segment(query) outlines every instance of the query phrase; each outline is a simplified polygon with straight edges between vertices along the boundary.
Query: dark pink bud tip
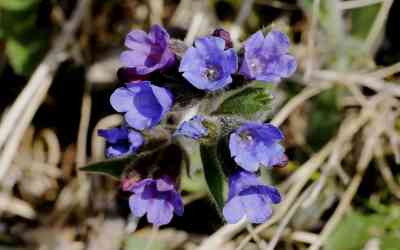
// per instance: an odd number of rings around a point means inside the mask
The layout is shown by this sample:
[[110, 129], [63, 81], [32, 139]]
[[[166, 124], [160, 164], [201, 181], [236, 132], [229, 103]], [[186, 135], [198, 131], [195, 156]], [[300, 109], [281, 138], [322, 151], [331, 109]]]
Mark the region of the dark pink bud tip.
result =
[[230, 34], [229, 32], [221, 28], [217, 28], [212, 34], [214, 36], [219, 37], [225, 40], [225, 49], [229, 48], [233, 48], [233, 45]]
[[117, 74], [118, 79], [123, 83], [139, 82], [144, 80], [149, 76], [147, 75], [142, 75], [138, 74], [135, 68], [129, 68], [123, 67], [118, 69]]

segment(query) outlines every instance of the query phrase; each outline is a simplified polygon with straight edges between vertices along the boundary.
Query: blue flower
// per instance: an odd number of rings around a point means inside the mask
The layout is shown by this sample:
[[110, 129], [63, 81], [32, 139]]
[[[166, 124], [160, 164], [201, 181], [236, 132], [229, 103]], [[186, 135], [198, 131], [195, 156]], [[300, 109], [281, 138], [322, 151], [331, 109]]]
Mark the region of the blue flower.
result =
[[284, 148], [278, 143], [283, 139], [283, 135], [279, 129], [270, 124], [265, 124], [253, 122], [247, 122], [230, 135], [229, 142], [229, 147], [231, 155], [239, 166], [249, 171], [253, 172], [258, 170], [260, 166], [269, 167], [287, 165], [287, 157], [284, 153]]
[[272, 216], [272, 204], [278, 204], [281, 200], [281, 196], [278, 190], [273, 187], [263, 185], [254, 174], [243, 170], [239, 170], [229, 177], [229, 190], [227, 203], [223, 209], [223, 214], [228, 223], [236, 223], [244, 217], [249, 221], [253, 223], [263, 223]]
[[144, 141], [142, 134], [138, 132], [133, 130], [129, 130], [126, 126], [119, 127], [108, 129], [98, 129], [98, 135], [104, 137], [106, 140], [106, 157], [109, 158], [124, 156], [136, 153], [139, 148], [143, 145]]
[[208, 132], [208, 129], [203, 125], [204, 117], [201, 115], [197, 115], [193, 117], [188, 121], [184, 121], [175, 132], [174, 135], [181, 135], [197, 140], [205, 136], [207, 136]]
[[148, 34], [141, 30], [133, 30], [126, 36], [125, 45], [129, 50], [125, 51], [121, 54], [120, 59], [123, 65], [128, 68], [132, 68], [137, 75], [145, 75], [157, 70], [165, 69], [175, 64], [176, 60], [174, 54], [168, 45], [170, 37], [169, 36], [165, 29], [158, 25], [153, 25]]
[[183, 215], [184, 209], [182, 199], [180, 195], [176, 190], [175, 186], [169, 177], [164, 176], [158, 179], [149, 179], [151, 178], [144, 179], [132, 186], [129, 191], [133, 193], [129, 199], [129, 205], [132, 212], [136, 217], [143, 217], [147, 212], [147, 220], [151, 223], [157, 226], [168, 224], [171, 220], [174, 213], [179, 216]]
[[261, 31], [259, 31], [252, 35], [244, 44], [244, 57], [239, 72], [249, 79], [254, 79], [262, 81], [277, 83], [283, 78], [291, 76], [295, 71], [297, 67], [297, 63], [294, 57], [288, 54], [289, 45], [290, 46], [288, 37], [283, 33], [272, 29], [264, 39], [264, 37]]
[[163, 117], [171, 110], [173, 103], [173, 97], [170, 91], [164, 88], [153, 85], [148, 81], [144, 81], [142, 82], [129, 84], [125, 87], [121, 87], [115, 90], [111, 96], [110, 101], [113, 108], [119, 112], [125, 113], [125, 119], [130, 126], [135, 129], [140, 130], [153, 127], [158, 124]]
[[231, 74], [236, 73], [238, 66], [238, 59], [235, 51], [231, 49], [224, 50], [225, 46], [225, 41], [221, 38], [213, 36], [207, 36], [198, 39], [194, 42], [196, 47], [190, 47], [185, 53], [180, 64], [179, 71], [183, 72], [183, 76], [194, 86], [199, 89], [213, 91], [223, 88], [232, 82]]

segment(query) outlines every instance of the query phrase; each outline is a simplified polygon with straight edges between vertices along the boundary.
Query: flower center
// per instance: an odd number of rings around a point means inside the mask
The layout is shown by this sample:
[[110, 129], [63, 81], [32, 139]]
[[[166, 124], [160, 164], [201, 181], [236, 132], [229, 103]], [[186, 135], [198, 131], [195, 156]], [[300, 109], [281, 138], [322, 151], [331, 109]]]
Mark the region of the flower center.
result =
[[203, 76], [209, 80], [213, 81], [218, 79], [219, 75], [219, 72], [214, 68], [208, 68], [203, 72]]
[[244, 140], [245, 141], [250, 142], [254, 139], [253, 138], [249, 132], [245, 131], [239, 134], [240, 138]]
[[263, 66], [262, 66], [261, 62], [257, 59], [253, 59], [252, 61], [251, 59], [250, 66], [249, 64], [250, 68], [250, 69], [253, 73], [257, 74], [261, 72]]

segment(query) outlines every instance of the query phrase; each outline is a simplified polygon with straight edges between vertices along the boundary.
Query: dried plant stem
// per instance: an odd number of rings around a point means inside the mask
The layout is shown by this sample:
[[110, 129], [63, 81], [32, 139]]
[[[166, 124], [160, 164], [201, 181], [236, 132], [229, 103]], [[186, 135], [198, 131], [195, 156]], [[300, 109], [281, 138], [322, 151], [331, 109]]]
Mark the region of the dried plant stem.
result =
[[197, 249], [198, 250], [220, 249], [223, 244], [227, 241], [229, 241], [232, 237], [238, 233], [243, 230], [247, 223], [247, 222], [244, 217], [242, 220], [235, 224], [228, 224], [222, 227], [217, 231], [209, 237], [205, 239], [202, 243]]
[[252, 225], [253, 224], [247, 223], [246, 228], [249, 233], [257, 244], [260, 249], [266, 249], [267, 247], [267, 246], [264, 240], [261, 239], [258, 234], [254, 232], [254, 229]]
[[300, 7], [295, 4], [288, 3], [276, 0], [256, 0], [256, 2], [257, 4], [270, 6], [274, 8], [286, 10], [298, 10], [299, 8]]
[[162, 17], [164, 4], [164, 0], [150, 0], [148, 1], [150, 8], [150, 21], [151, 25], [159, 24], [160, 26], [162, 23]]
[[339, 205], [335, 211], [335, 213], [331, 216], [329, 220], [326, 224], [318, 239], [310, 246], [309, 250], [318, 250], [322, 245], [325, 241], [326, 239], [336, 226], [337, 225], [344, 214], [349, 207], [352, 199], [354, 196], [362, 180], [363, 176], [363, 172], [361, 173], [357, 173], [353, 178], [348, 188], [345, 192], [342, 197]]
[[[334, 148], [325, 167], [322, 172], [320, 177], [316, 183], [308, 198], [304, 203], [306, 207], [310, 206], [316, 199], [320, 193], [324, 186], [330, 174], [332, 169], [339, 164], [340, 164], [341, 160], [347, 153], [351, 148], [351, 146], [346, 148], [345, 145], [351, 141], [353, 137], [370, 119], [375, 113], [375, 105], [377, 104], [376, 99], [370, 100], [372, 107], [368, 107], [364, 108], [360, 115], [356, 118], [350, 119], [344, 122], [339, 130], [339, 132], [334, 144]], [[345, 150], [344, 154], [339, 152], [344, 149]]]
[[83, 0], [78, 2], [78, 5], [71, 18], [65, 25], [61, 34], [57, 39], [53, 47], [48, 53], [35, 71], [24, 89], [20, 94], [5, 116], [0, 125], [0, 149], [7, 141], [0, 159], [0, 180], [4, 177], [14, 157], [25, 130], [27, 129], [34, 115], [45, 97], [53, 79], [56, 70], [58, 66], [66, 57], [63, 52], [67, 45], [73, 40], [74, 34], [77, 29], [88, 6], [91, 0]]
[[14, 214], [20, 216], [24, 218], [31, 219], [35, 217], [36, 213], [29, 203], [26, 202], [10, 196], [8, 194], [0, 193], [0, 211], [6, 211], [12, 214]]
[[377, 78], [381, 78], [382, 79], [393, 75], [400, 72], [400, 62], [399, 62], [390, 66], [382, 68], [368, 74], [369, 76]]
[[44, 129], [40, 131], [39, 137], [43, 139], [47, 146], [47, 152], [48, 150], [47, 157], [47, 163], [52, 165], [56, 165], [60, 162], [61, 158], [61, 149], [60, 144], [58, 138], [56, 134], [53, 130], [49, 129]]
[[318, 250], [326, 240], [340, 221], [345, 213], [351, 205], [351, 202], [361, 182], [368, 165], [372, 158], [374, 153], [374, 148], [379, 137], [383, 132], [384, 126], [378, 126], [382, 124], [381, 123], [382, 115], [379, 115], [376, 119], [377, 121], [369, 127], [369, 131], [368, 138], [366, 135], [366, 140], [356, 167], [357, 169], [357, 173], [353, 178], [349, 186], [342, 197], [338, 206], [324, 227], [317, 241], [316, 241], [307, 249], [312, 250]]
[[367, 37], [365, 43], [365, 48], [369, 53], [374, 54], [375, 48], [377, 44], [377, 41], [379, 37], [384, 29], [383, 28], [385, 24], [391, 7], [393, 3], [393, 0], [383, 0], [383, 4], [382, 4], [380, 9]]
[[[318, 235], [313, 233], [302, 231], [294, 231], [289, 228], [284, 228], [283, 232], [281, 237], [285, 240], [290, 241], [294, 241], [311, 244], [316, 240], [318, 239]], [[269, 239], [273, 237], [277, 228], [276, 226], [272, 226], [267, 230], [264, 231], [260, 236], [266, 239]]]
[[234, 44], [237, 44], [239, 40], [240, 36], [242, 32], [242, 28], [241, 28], [248, 17], [251, 13], [253, 4], [255, 0], [245, 0], [247, 1], [242, 1], [241, 8], [240, 6], [240, 11], [233, 25], [232, 26], [229, 31], [231, 35], [231, 38]]
[[350, 84], [356, 84], [370, 88], [376, 91], [381, 91], [386, 93], [389, 95], [400, 97], [400, 87], [397, 83], [383, 80], [378, 78], [360, 74], [352, 73], [344, 73], [335, 71], [325, 70], [318, 70], [314, 71], [312, 76], [318, 79], [328, 81], [334, 81], [339, 83]]
[[309, 194], [309, 193], [311, 189], [311, 185], [309, 188], [308, 187], [291, 207], [290, 209], [282, 219], [279, 224], [278, 228], [275, 231], [274, 235], [270, 241], [267, 248], [264, 249], [268, 250], [274, 250], [285, 229], [290, 221], [290, 220], [294, 215], [297, 210], [304, 201]]
[[188, 31], [184, 40], [185, 44], [189, 46], [192, 44], [201, 27], [202, 23], [203, 25], [205, 14], [200, 11], [201, 12], [196, 12], [193, 18]]
[[340, 9], [345, 10], [346, 10], [365, 7], [371, 5], [377, 4], [382, 2], [384, 0], [351, 0], [347, 1], [341, 1], [339, 7], [340, 5]]
[[313, 3], [311, 22], [307, 38], [307, 58], [305, 68], [304, 78], [307, 82], [309, 80], [314, 69], [314, 64], [315, 42], [315, 38], [317, 34], [318, 23], [319, 19], [320, 7], [320, 0], [314, 0]]
[[383, 178], [387, 185], [389, 190], [391, 191], [393, 195], [400, 199], [400, 185], [396, 183], [395, 179], [386, 160], [382, 151], [382, 147], [381, 143], [378, 143], [378, 144], [375, 151], [375, 157], [377, 162], [377, 166]]
[[328, 84], [323, 84], [322, 86], [314, 87], [307, 87], [301, 92], [290, 100], [279, 112], [277, 115], [275, 115], [271, 122], [273, 124], [276, 126], [280, 126], [295, 109], [303, 103], [312, 97], [319, 94], [322, 91], [330, 87], [332, 85]]
[[77, 152], [76, 159], [77, 167], [83, 166], [87, 162], [86, 157], [87, 153], [86, 150], [87, 146], [88, 130], [90, 119], [92, 101], [90, 93], [89, 94], [87, 90], [83, 95], [81, 109], [81, 116], [78, 133], [77, 146]]
[[78, 27], [86, 9], [89, 4], [90, 0], [81, 0], [78, 4], [70, 20], [66, 23], [60, 36], [57, 38], [53, 47], [47, 54], [35, 71], [27, 84], [9, 110], [0, 124], [0, 148], [3, 146], [9, 135], [13, 130], [17, 122], [27, 105], [29, 105], [32, 98], [40, 88], [41, 89], [48, 85], [49, 77], [51, 82], [54, 73], [60, 62], [65, 59], [65, 55], [63, 52], [67, 45], [73, 40], [73, 36]]
[[[323, 147], [319, 152], [314, 155], [297, 170], [293, 175], [296, 175], [297, 180], [296, 181], [286, 195], [283, 201], [278, 207], [275, 214], [265, 223], [255, 228], [255, 233], [259, 233], [278, 221], [284, 216], [285, 216], [288, 210], [296, 199], [303, 188], [306, 184], [312, 174], [318, 169], [328, 156], [331, 151], [334, 143], [330, 142]], [[251, 236], [246, 236], [241, 242], [237, 248], [237, 250], [242, 250], [251, 239]]]

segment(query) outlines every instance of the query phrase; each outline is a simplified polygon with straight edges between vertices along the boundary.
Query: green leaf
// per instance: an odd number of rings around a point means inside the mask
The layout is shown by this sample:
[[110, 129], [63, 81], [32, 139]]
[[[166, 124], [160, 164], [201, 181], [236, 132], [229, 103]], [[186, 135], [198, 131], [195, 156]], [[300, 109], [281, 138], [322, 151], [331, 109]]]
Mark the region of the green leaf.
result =
[[192, 193], [206, 193], [207, 191], [206, 187], [205, 178], [202, 171], [197, 171], [190, 176], [190, 177], [186, 174], [183, 175], [181, 181], [181, 190], [184, 191]]
[[380, 6], [379, 4], [374, 4], [376, 5], [372, 5], [361, 8], [357, 8], [351, 11], [351, 33], [356, 37], [363, 40], [366, 38], [370, 30], [379, 10]]
[[325, 246], [324, 250], [335, 250], [339, 249], [344, 250], [358, 250], [363, 248], [369, 239], [376, 238], [380, 240], [380, 250], [391, 250], [398, 249], [398, 243], [400, 238], [396, 231], [388, 232], [388, 227], [392, 222], [394, 218], [385, 214], [373, 214], [369, 215], [356, 212], [351, 212], [345, 216], [345, 217], [330, 236]]
[[258, 112], [263, 111], [268, 111], [270, 108], [271, 102], [273, 98], [270, 92], [270, 84], [258, 84], [258, 85], [251, 87], [245, 89], [225, 99], [219, 107], [214, 113], [218, 115], [234, 115], [243, 116], [247, 118], [251, 118], [253, 116]]
[[333, 88], [324, 91], [319, 95], [312, 99], [313, 100], [311, 108], [309, 114], [308, 126], [307, 130], [307, 142], [315, 149], [319, 148], [327, 142], [337, 131], [342, 120], [343, 115], [339, 106], [338, 101], [338, 97], [342, 92], [342, 88]]
[[167, 250], [167, 243], [163, 241], [148, 238], [145, 237], [135, 236], [132, 235], [127, 238], [124, 245], [123, 249], [126, 250], [141, 250], [145, 249], [150, 250]]
[[210, 193], [213, 200], [217, 208], [219, 213], [222, 214], [222, 210], [224, 205], [224, 194], [225, 180], [224, 182], [225, 177], [223, 173], [222, 167], [218, 159], [217, 150], [217, 145], [213, 144], [209, 145], [203, 144], [200, 147], [200, 151], [202, 160], [205, 179]]
[[23, 39], [28, 43], [32, 38], [32, 34], [36, 35], [37, 28], [36, 23], [38, 14], [36, 10], [29, 9], [25, 11], [2, 11], [0, 18], [0, 38], [12, 38], [20, 40]]
[[6, 54], [11, 65], [16, 73], [23, 75], [27, 75], [31, 74], [34, 69], [37, 65], [43, 56], [46, 50], [47, 44], [47, 40], [45, 40], [43, 36], [35, 36], [31, 41], [27, 42], [23, 42], [15, 39], [11, 39], [7, 40], [6, 47]]
[[108, 175], [117, 179], [120, 179], [126, 167], [127, 167], [131, 164], [136, 160], [138, 159], [138, 155], [135, 155], [131, 156], [109, 160], [94, 163], [80, 168], [79, 170], [89, 172]]
[[39, 3], [40, 0], [0, 0], [0, 9], [15, 11], [19, 11], [24, 10], [31, 8], [35, 5]]

